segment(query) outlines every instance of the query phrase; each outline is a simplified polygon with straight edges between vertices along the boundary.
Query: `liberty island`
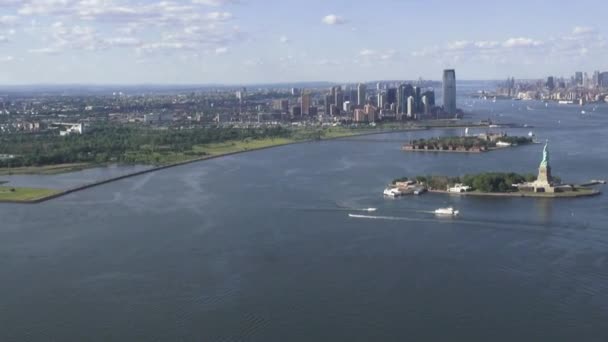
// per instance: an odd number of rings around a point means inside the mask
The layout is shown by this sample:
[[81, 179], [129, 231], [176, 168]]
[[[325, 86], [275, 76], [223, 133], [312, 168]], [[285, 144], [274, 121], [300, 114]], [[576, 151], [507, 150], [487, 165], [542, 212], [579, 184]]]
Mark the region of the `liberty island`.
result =
[[468, 175], [461, 177], [435, 176], [416, 176], [413, 181], [406, 177], [394, 180], [385, 193], [397, 194], [401, 195], [413, 193], [418, 194], [425, 192], [461, 195], [486, 196], [531, 197], [554, 198], [571, 198], [593, 196], [599, 195], [600, 191], [592, 188], [588, 185], [567, 184], [562, 182], [560, 178], [553, 176], [550, 161], [549, 145], [547, 140], [543, 149], [543, 157], [538, 170], [538, 174], [536, 178], [531, 175], [521, 175], [516, 173], [492, 172]]

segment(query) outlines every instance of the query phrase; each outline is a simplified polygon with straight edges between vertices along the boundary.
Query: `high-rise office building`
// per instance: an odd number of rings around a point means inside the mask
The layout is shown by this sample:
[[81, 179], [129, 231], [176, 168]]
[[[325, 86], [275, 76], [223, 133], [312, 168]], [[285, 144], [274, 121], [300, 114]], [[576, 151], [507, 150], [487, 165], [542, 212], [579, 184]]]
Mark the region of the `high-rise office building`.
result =
[[343, 89], [339, 86], [335, 87], [334, 88], [334, 92], [335, 96], [334, 103], [335, 104], [337, 108], [341, 109], [343, 105], [344, 100], [344, 96], [342, 90]]
[[608, 88], [608, 72], [603, 72], [601, 73], [600, 73], [598, 82], [600, 87], [604, 88]]
[[451, 69], [445, 69], [443, 75], [443, 97], [444, 111], [449, 114], [456, 114], [456, 77], [455, 70]]
[[312, 104], [311, 97], [310, 93], [307, 93], [305, 90], [302, 94], [301, 99], [301, 107], [302, 115], [308, 115], [310, 114], [309, 110]]
[[356, 102], [358, 106], [362, 106], [366, 104], [366, 91], [367, 89], [365, 84], [360, 83], [357, 87], [357, 100]]
[[595, 87], [599, 86], [600, 85], [599, 81], [600, 77], [600, 72], [598, 71], [594, 71], [592, 79], [592, 86]]
[[407, 100], [407, 114], [408, 118], [410, 118], [414, 117], [415, 109], [415, 100], [413, 96], [409, 96]]
[[357, 105], [358, 101], [358, 91], [356, 88], [352, 88], [351, 90], [350, 88], [348, 99], [345, 98], [345, 102], [347, 100], [351, 102], [351, 105]]
[[387, 91], [387, 103], [390, 104], [388, 105], [397, 103], [397, 88], [389, 88]]
[[384, 107], [386, 103], [386, 93], [379, 92], [377, 96], [377, 107], [380, 109], [384, 109]]
[[397, 117], [400, 118], [400, 114], [402, 114], [406, 112], [406, 105], [407, 97], [405, 94], [406, 85], [405, 84], [401, 84], [398, 88], [397, 93], [397, 107], [396, 114], [397, 112]]
[[583, 80], [584, 80], [583, 76], [583, 72], [579, 71], [577, 71], [576, 73], [575, 71], [574, 81], [576, 86], [582, 86], [583, 84]]
[[428, 115], [430, 113], [430, 109], [429, 98], [426, 96], [428, 95], [423, 95], [421, 100], [422, 104], [422, 112], [426, 115]]
[[325, 97], [324, 103], [325, 115], [330, 115], [331, 113], [331, 108], [333, 103], [333, 99], [331, 94], [326, 94]]
[[553, 91], [555, 88], [555, 83], [554, 78], [553, 76], [549, 76], [547, 79], [546, 86], [548, 90]]

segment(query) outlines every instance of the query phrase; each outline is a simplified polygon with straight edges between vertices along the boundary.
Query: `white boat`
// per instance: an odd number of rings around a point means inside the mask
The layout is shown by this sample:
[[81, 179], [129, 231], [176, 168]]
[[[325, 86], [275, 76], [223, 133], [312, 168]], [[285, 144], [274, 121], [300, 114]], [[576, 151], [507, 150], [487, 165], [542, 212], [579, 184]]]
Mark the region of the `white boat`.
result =
[[586, 113], [586, 111], [582, 110], [581, 113], [583, 115], [587, 114]]
[[533, 137], [536, 135], [531, 131], [528, 133], [528, 136], [532, 138]]
[[401, 194], [401, 193], [398, 189], [390, 188], [386, 188], [383, 193], [384, 195], [385, 196], [395, 198], [395, 197], [399, 197]]
[[374, 212], [378, 209], [376, 208], [368, 208], [363, 211], [372, 212]]
[[451, 207], [447, 207], [449, 208], [440, 208], [435, 210], [434, 212], [436, 215], [443, 216], [457, 216], [459, 215], [459, 211]]

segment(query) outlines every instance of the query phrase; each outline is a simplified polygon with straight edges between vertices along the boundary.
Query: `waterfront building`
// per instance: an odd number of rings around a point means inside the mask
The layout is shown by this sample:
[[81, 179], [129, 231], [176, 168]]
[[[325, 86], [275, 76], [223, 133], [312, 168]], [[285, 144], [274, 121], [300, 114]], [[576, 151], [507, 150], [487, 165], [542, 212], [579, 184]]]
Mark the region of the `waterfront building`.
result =
[[579, 71], [577, 71], [576, 73], [575, 71], [574, 82], [576, 86], [582, 86], [583, 84], [583, 80], [584, 80], [583, 76], [583, 72]]
[[292, 109], [291, 114], [293, 118], [300, 118], [302, 114], [302, 111], [301, 106], [293, 106]]
[[598, 82], [600, 87], [604, 88], [608, 88], [608, 72], [603, 72], [599, 74], [599, 77]]
[[289, 108], [289, 101], [287, 100], [273, 100], [272, 105], [272, 109], [276, 111], [284, 112], [288, 112]]
[[413, 96], [409, 96], [407, 99], [407, 117], [409, 118], [413, 118], [415, 113], [415, 100]]
[[366, 85], [361, 83], [357, 85], [357, 99], [356, 103], [358, 106], [362, 106], [366, 104]]
[[389, 88], [387, 91], [387, 102], [388, 104], [392, 104], [397, 103], [397, 89], [395, 88]]
[[314, 117], [318, 115], [318, 107], [314, 106], [310, 106], [308, 110], [308, 114], [310, 117]]
[[549, 76], [547, 79], [546, 86], [549, 91], [553, 91], [555, 88], [555, 83], [554, 78], [553, 76]]
[[365, 122], [367, 119], [367, 114], [366, 114], [364, 109], [355, 109], [354, 114], [354, 118], [352, 119], [356, 122]]
[[400, 117], [400, 115], [405, 113], [407, 108], [407, 103], [406, 86], [405, 84], [401, 84], [398, 88], [397, 95], [397, 108], [396, 112], [398, 117]]
[[356, 88], [352, 89], [350, 89], [348, 99], [345, 98], [345, 102], [346, 100], [350, 101], [353, 106], [357, 105], [358, 99], [358, 92]]
[[342, 90], [343, 89], [339, 86], [337, 86], [336, 88], [335, 86], [334, 95], [335, 93], [334, 103], [338, 108], [342, 108], [344, 100], [344, 96]]
[[330, 115], [331, 111], [331, 107], [333, 103], [332, 96], [331, 94], [327, 94], [326, 96], [325, 94], [324, 103], [325, 115]]
[[377, 107], [381, 109], [385, 107], [384, 106], [386, 102], [386, 94], [381, 92], [382, 93], [378, 93], [377, 98]]
[[443, 75], [443, 95], [444, 111], [449, 114], [456, 114], [456, 77], [455, 70], [451, 69], [445, 69]]
[[430, 109], [429, 98], [425, 95], [423, 95], [422, 98], [423, 113], [426, 115], [428, 115], [430, 111]]
[[351, 112], [352, 106], [350, 101], [345, 101], [343, 104], [343, 111], [347, 113]]
[[301, 101], [302, 115], [310, 115], [310, 111], [309, 110], [312, 104], [311, 100], [311, 96], [310, 93], [304, 92], [303, 92], [301, 97]]

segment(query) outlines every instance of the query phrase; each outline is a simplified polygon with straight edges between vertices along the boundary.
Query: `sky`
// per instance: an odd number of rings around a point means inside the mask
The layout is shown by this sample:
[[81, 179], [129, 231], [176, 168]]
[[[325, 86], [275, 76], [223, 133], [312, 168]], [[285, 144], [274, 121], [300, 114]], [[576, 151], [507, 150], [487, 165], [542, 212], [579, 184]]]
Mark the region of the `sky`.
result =
[[608, 0], [570, 2], [566, 7], [554, 1], [522, 0], [501, 1], [445, 0], [331, 0], [0, 0], [0, 84], [207, 84], [211, 83], [232, 84], [297, 82], [313, 81], [354, 82], [381, 80], [441, 79], [442, 69], [455, 68], [459, 79], [475, 80], [517, 78], [543, 78], [549, 75], [568, 77], [576, 71], [608, 70], [608, 25], [602, 25], [608, 12]]

